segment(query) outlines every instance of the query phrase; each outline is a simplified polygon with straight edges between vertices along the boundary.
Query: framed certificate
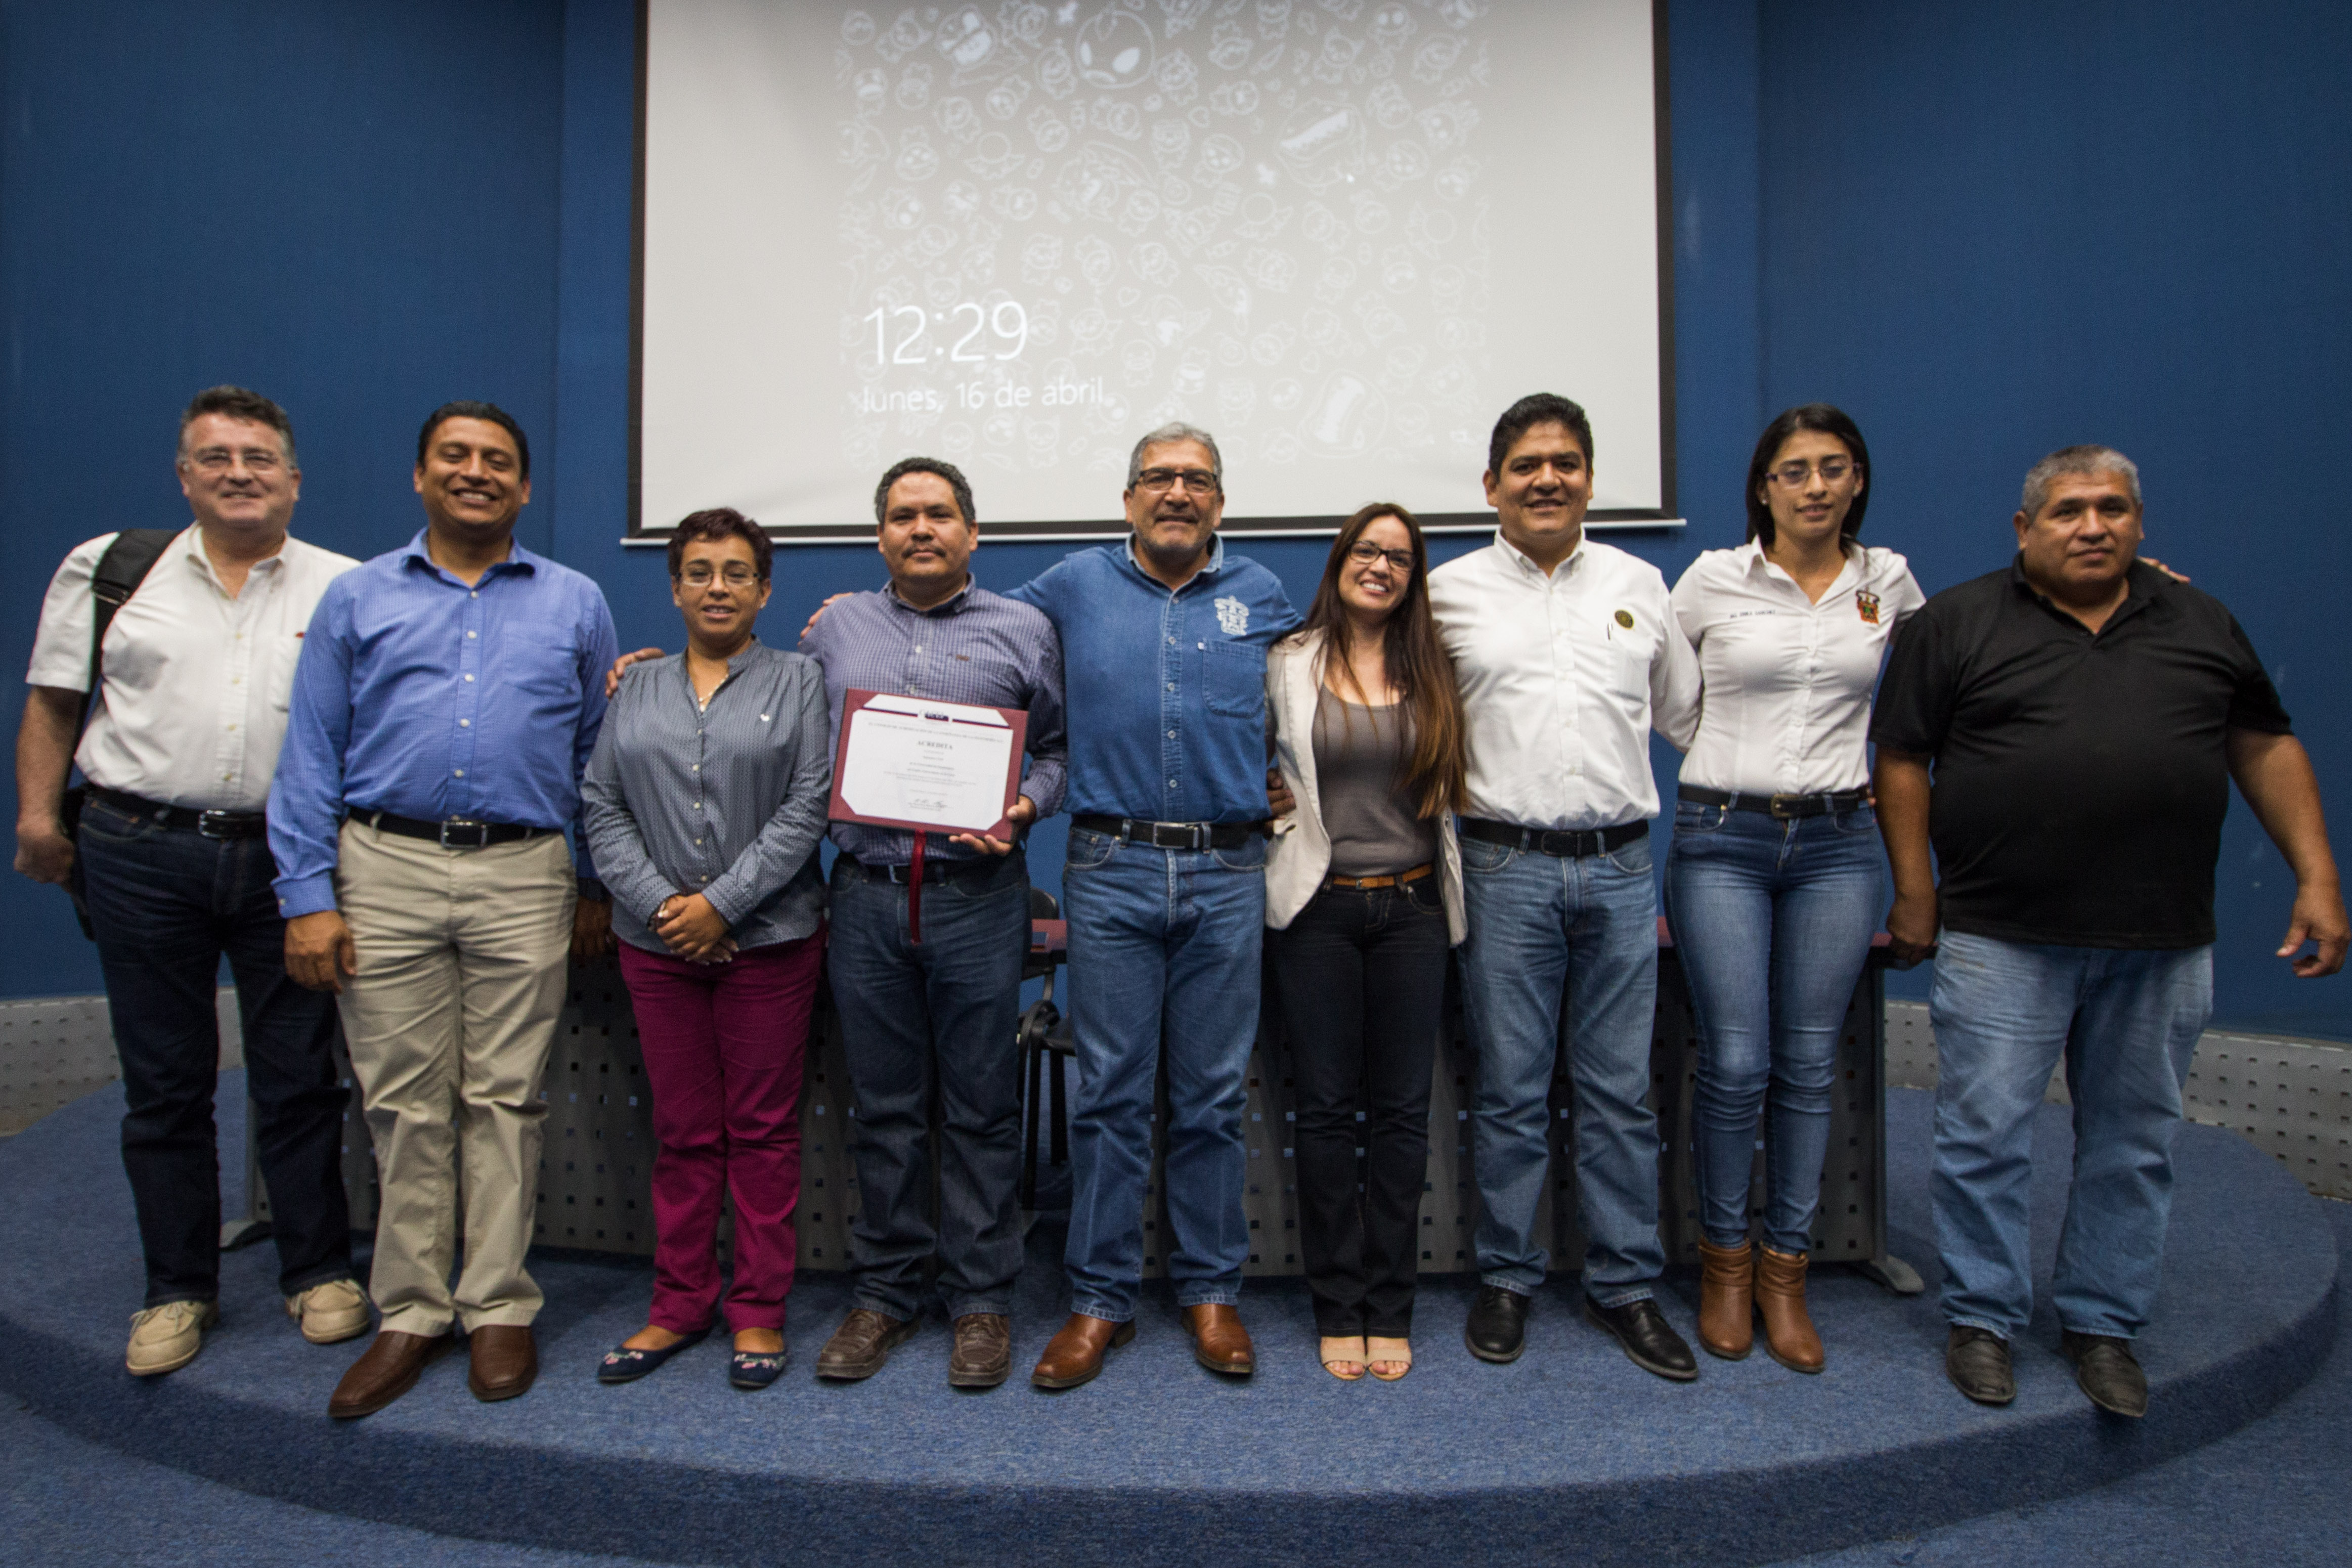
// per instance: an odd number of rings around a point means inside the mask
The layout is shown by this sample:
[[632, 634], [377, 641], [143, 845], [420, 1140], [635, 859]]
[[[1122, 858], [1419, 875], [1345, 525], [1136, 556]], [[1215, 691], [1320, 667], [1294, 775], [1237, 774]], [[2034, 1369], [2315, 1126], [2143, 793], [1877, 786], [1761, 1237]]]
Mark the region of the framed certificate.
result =
[[1015, 835], [1008, 813], [1017, 798], [1027, 719], [1026, 712], [852, 689], [845, 692], [829, 814], [832, 819], [924, 832], [972, 833], [1010, 840]]

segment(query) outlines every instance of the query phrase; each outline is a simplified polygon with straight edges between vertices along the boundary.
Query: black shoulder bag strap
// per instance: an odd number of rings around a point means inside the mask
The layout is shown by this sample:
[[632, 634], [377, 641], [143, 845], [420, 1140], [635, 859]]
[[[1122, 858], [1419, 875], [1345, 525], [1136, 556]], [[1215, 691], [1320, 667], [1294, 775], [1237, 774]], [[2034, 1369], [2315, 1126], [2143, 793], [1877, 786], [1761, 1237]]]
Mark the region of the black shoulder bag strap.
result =
[[[102, 643], [117, 612], [130, 599], [181, 530], [140, 529], [121, 531], [95, 565], [91, 581], [93, 623], [89, 683], [84, 691], [76, 725], [77, 746], [102, 683]], [[59, 812], [62, 829], [69, 839], [76, 837], [87, 785], [78, 784], [66, 789]], [[77, 854], [67, 888], [85, 936], [94, 939], [82, 892], [80, 858]]]

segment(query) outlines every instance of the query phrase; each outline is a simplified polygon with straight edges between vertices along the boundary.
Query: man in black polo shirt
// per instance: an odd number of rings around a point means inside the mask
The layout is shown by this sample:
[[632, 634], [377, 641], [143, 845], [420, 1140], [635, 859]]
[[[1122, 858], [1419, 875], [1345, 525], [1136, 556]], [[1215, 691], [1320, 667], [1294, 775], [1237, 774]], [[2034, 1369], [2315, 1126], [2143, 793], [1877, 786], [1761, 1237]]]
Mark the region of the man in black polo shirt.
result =
[[2030, 1320], [2031, 1128], [2063, 1051], [2078, 1146], [2053, 1291], [2065, 1354], [2092, 1401], [2121, 1415], [2144, 1415], [2147, 1387], [2129, 1345], [2147, 1323], [2158, 1283], [2182, 1082], [2210, 1010], [2214, 868], [2232, 777], [2298, 881], [2283, 956], [2306, 979], [2336, 973], [2352, 940], [2310, 763], [2248, 638], [2219, 601], [2137, 561], [2142, 504], [2137, 466], [2111, 448], [2075, 446], [2046, 457], [2027, 476], [2012, 565], [1934, 596], [1900, 635], [1874, 713], [1878, 812], [1896, 884], [1888, 926], [1897, 961], [1938, 957], [1930, 1008], [1940, 1058], [1932, 1194], [1950, 1333], [1947, 1374], [1969, 1399], [2001, 1405], [2015, 1397], [2008, 1342]]

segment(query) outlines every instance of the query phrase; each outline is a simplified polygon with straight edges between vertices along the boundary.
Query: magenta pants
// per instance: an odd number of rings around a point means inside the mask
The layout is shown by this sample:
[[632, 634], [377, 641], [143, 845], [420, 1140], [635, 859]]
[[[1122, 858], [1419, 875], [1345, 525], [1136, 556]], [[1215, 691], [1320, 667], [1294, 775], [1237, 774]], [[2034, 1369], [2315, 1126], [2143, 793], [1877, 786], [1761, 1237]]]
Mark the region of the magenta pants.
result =
[[710, 1324], [722, 1295], [716, 1237], [723, 1192], [732, 1197], [734, 1269], [724, 1300], [730, 1330], [782, 1329], [796, 1262], [795, 1209], [800, 1191], [799, 1102], [808, 1021], [823, 955], [823, 931], [809, 938], [744, 950], [728, 963], [705, 965], [619, 943], [621, 968], [631, 994], [650, 1089], [656, 1148], [652, 1173], [656, 1279], [650, 1323], [677, 1333], [692, 1332]]

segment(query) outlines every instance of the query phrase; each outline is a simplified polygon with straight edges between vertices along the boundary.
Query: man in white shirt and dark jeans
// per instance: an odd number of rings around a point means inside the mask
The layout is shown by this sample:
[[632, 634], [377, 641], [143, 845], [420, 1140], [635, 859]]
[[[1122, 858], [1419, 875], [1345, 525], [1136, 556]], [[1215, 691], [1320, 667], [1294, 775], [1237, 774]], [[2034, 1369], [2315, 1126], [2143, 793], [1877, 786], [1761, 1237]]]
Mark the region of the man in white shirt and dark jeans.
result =
[[[290, 684], [305, 629], [325, 585], [355, 563], [288, 536], [300, 482], [288, 418], [273, 401], [226, 385], [200, 393], [183, 416], [176, 469], [196, 521], [166, 547], [106, 628], [100, 668], [92, 670], [93, 577], [116, 533], [77, 546], [53, 577], [40, 617], [17, 751], [17, 870], [37, 881], [66, 885], [77, 867], [102, 965], [127, 1100], [122, 1145], [145, 1253], [148, 1286], [125, 1355], [131, 1373], [154, 1376], [187, 1364], [217, 1317], [218, 1178], [213, 1101], [219, 1064], [215, 979], [225, 953], [237, 984], [248, 1082], [288, 1310], [313, 1343], [350, 1339], [369, 1327], [368, 1301], [353, 1279], [340, 1146], [346, 1097], [335, 1066], [333, 998], [304, 990], [287, 975], [263, 812], [285, 729]], [[88, 787], [76, 837], [68, 839], [59, 809], [69, 766], [78, 760]], [[87, 730], [76, 740], [84, 700], [96, 681]]]
[[1465, 1330], [1468, 1349], [1479, 1359], [1507, 1363], [1521, 1354], [1528, 1302], [1543, 1279], [1549, 1256], [1535, 1219], [1549, 1169], [1548, 1106], [1565, 989], [1568, 994], [1586, 1315], [1615, 1336], [1638, 1366], [1675, 1381], [1696, 1377], [1696, 1358], [1652, 1300], [1665, 1259], [1658, 1231], [1658, 1137], [1648, 1097], [1657, 962], [1656, 899], [1647, 820], [1660, 808], [1646, 747], [1651, 727], [1686, 747], [1697, 725], [1699, 670], [1655, 567], [1581, 533], [1592, 493], [1592, 435], [1583, 409], [1561, 396], [1536, 394], [1507, 409], [1492, 435], [1485, 492], [1500, 522], [1496, 542], [1431, 573], [1431, 603], [1460, 686], [1468, 733], [1468, 781], [1460, 833], [1469, 931], [1461, 959], [1465, 1014], [1479, 1061], [1474, 1157], [1484, 1214], [1475, 1240], [1482, 1286]]

